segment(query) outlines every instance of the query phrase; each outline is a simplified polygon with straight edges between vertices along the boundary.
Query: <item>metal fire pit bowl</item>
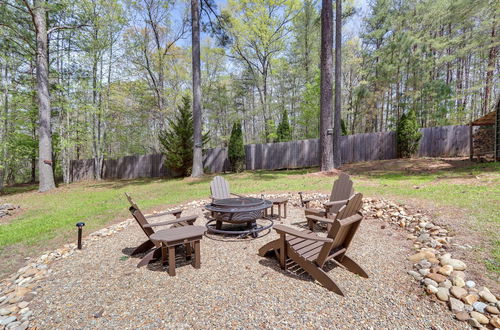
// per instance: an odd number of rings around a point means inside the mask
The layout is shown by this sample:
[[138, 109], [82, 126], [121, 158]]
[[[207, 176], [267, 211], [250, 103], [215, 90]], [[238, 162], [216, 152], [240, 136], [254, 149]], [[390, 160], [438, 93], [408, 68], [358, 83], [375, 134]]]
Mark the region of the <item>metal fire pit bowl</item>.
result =
[[[214, 218], [207, 223], [207, 228], [210, 232], [228, 235], [239, 235], [239, 237], [245, 237], [251, 234], [254, 238], [258, 237], [258, 233], [273, 227], [273, 221], [269, 219], [263, 219], [268, 223], [265, 225], [258, 225], [255, 220], [262, 218], [264, 210], [272, 206], [272, 202], [268, 200], [249, 197], [241, 197], [239, 198], [233, 198], [214, 200], [212, 203], [205, 206], [206, 209], [213, 212]], [[237, 224], [246, 224], [246, 230], [226, 230], [222, 228], [223, 222]]]

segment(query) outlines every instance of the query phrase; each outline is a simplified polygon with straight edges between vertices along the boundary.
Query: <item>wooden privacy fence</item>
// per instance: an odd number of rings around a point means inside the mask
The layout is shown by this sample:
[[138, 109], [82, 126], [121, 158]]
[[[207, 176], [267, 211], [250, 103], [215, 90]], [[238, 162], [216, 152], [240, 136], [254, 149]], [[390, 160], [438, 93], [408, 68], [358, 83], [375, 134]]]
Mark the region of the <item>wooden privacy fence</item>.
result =
[[[299, 168], [319, 166], [319, 139], [311, 139], [288, 142], [259, 144], [250, 144], [245, 146], [247, 170]], [[379, 132], [341, 136], [341, 155], [343, 163], [390, 159], [397, 159], [396, 133], [392, 132]], [[421, 128], [422, 135], [418, 152], [418, 157], [446, 157], [467, 156], [469, 152], [469, 129], [467, 125]], [[142, 177], [159, 177], [170, 176], [174, 174], [164, 166], [165, 156], [161, 154], [150, 154], [152, 155], [127, 156], [116, 159], [104, 160], [103, 173], [103, 179], [128, 179]], [[212, 148], [203, 151], [203, 165], [206, 173], [216, 173], [228, 171], [230, 167], [227, 148]], [[89, 180], [93, 178], [94, 168], [94, 163], [92, 159], [71, 161], [71, 181]]]

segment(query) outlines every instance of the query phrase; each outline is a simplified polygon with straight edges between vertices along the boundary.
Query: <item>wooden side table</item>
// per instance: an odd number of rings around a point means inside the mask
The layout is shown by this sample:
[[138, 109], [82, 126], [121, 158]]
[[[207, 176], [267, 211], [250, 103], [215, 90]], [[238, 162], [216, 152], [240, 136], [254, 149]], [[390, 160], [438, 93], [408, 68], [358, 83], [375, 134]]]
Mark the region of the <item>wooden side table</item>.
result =
[[[284, 210], [283, 214], [283, 218], [287, 218], [287, 206], [288, 198], [277, 198], [275, 199], [271, 199], [270, 201], [272, 202], [271, 211], [271, 217], [274, 217], [274, 206], [276, 205], [278, 209], [278, 220], [281, 221], [282, 215], [281, 210], [281, 206], [283, 206], [283, 210]], [[268, 215], [268, 211], [266, 208], [265, 214], [266, 216]]]
[[[200, 252], [200, 242], [206, 231], [205, 226], [186, 226], [182, 227], [172, 228], [159, 231], [150, 236], [150, 240], [161, 242], [161, 259], [163, 264], [168, 260], [168, 274], [171, 276], [175, 276], [175, 248], [180, 245], [184, 245], [186, 250], [186, 257], [190, 257], [193, 252], [195, 257], [191, 259], [193, 268], [200, 268], [201, 263]], [[147, 258], [149, 254], [143, 258]]]

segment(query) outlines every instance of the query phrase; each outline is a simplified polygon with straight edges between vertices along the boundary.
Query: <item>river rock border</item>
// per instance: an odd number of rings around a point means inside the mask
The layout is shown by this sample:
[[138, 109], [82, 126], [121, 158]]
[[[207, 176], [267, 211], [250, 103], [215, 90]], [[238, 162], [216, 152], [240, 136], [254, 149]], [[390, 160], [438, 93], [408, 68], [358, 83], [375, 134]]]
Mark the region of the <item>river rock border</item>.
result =
[[[377, 219], [389, 224], [403, 228], [409, 232], [407, 238], [413, 241], [413, 246], [418, 252], [408, 257], [413, 264], [413, 269], [407, 273], [418, 282], [429, 296], [446, 303], [458, 320], [467, 321], [472, 327], [481, 328], [487, 326], [500, 329], [499, 309], [500, 305], [499, 297], [492, 294], [488, 288], [477, 286], [475, 282], [466, 279], [466, 264], [462, 261], [454, 258], [447, 252], [451, 247], [452, 238], [447, 229], [434, 224], [427, 215], [420, 212], [413, 213], [405, 206], [384, 199], [364, 198], [363, 212], [368, 219]], [[24, 330], [28, 328], [33, 314], [29, 305], [40, 287], [38, 283], [53, 273], [49, 266], [54, 261], [66, 258], [78, 252], [76, 244], [66, 244], [61, 248], [47, 252], [35, 259], [29, 259], [28, 263], [14, 274], [0, 281], [0, 329]], [[135, 222], [134, 218], [127, 220], [92, 233], [85, 238], [83, 243], [84, 247], [90, 246], [96, 241], [119, 232]], [[268, 198], [287, 197], [292, 206], [300, 206], [300, 200], [297, 194], [275, 194], [264, 196]], [[197, 200], [174, 207], [186, 209], [203, 207], [209, 200]], [[328, 198], [325, 194], [314, 193], [307, 196], [318, 200]], [[320, 206], [319, 201], [313, 201], [312, 206]], [[165, 209], [169, 212], [175, 208]], [[262, 197], [258, 194], [253, 197]]]

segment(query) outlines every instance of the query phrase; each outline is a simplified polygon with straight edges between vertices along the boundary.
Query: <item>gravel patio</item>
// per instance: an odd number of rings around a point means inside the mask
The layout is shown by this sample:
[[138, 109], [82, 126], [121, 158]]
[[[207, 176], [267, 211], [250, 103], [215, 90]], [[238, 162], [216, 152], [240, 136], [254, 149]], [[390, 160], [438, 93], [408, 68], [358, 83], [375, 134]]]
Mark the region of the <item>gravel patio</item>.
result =
[[[202, 267], [197, 271], [188, 263], [178, 260], [176, 277], [169, 277], [166, 271], [158, 262], [139, 269], [135, 267], [139, 259], [128, 257], [127, 253], [146, 238], [135, 222], [113, 235], [87, 243], [84, 249], [52, 264], [53, 273], [41, 283], [30, 306], [34, 314], [30, 326], [61, 329], [86, 328], [200, 328], [315, 327], [351, 329], [356, 328], [428, 328], [441, 329], [463, 328], [468, 326], [456, 320], [443, 304], [429, 300], [407, 272], [412, 267], [406, 258], [411, 252], [411, 241], [407, 240], [404, 232], [382, 226], [378, 220], [366, 219], [362, 223], [348, 254], [369, 272], [370, 278], [364, 279], [336, 267], [328, 273], [348, 295], [342, 297], [325, 289], [306, 275], [299, 275], [282, 271], [275, 259], [262, 258], [257, 255], [258, 247], [278, 236], [273, 232], [256, 240], [223, 241], [204, 237], [201, 243]], [[289, 206], [289, 215], [282, 223], [295, 225], [305, 220], [302, 209]], [[196, 225], [204, 225], [206, 221], [201, 207], [193, 207], [186, 210], [183, 215], [199, 214]], [[166, 220], [159, 217], [156, 221]]]

